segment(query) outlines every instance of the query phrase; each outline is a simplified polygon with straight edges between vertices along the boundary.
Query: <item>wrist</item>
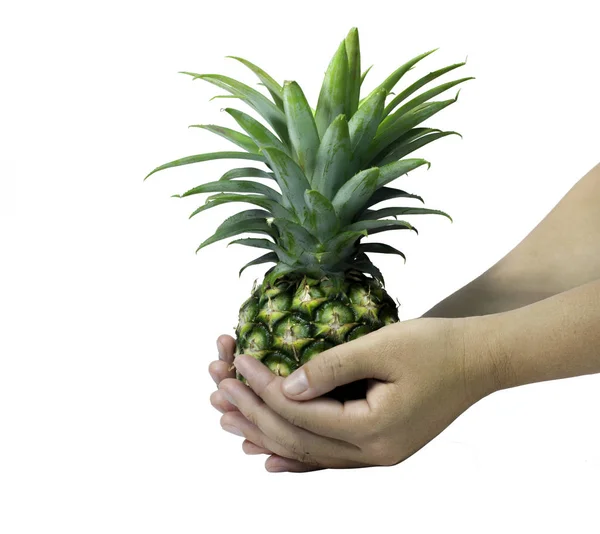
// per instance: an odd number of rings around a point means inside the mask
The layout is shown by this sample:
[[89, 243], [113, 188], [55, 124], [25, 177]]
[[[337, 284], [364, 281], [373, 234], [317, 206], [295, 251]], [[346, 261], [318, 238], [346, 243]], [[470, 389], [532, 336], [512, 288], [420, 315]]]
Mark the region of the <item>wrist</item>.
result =
[[502, 320], [505, 313], [491, 315], [468, 317], [461, 319], [464, 343], [464, 355], [465, 381], [468, 385], [469, 393], [473, 403], [499, 390], [515, 386], [515, 378], [510, 359], [502, 341]]

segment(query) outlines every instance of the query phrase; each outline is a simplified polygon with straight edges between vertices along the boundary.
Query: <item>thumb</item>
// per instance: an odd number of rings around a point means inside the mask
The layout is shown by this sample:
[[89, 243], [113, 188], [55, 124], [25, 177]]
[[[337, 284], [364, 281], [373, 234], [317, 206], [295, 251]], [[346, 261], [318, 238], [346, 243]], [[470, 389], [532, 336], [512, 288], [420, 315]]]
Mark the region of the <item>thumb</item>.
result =
[[379, 359], [373, 355], [373, 345], [367, 346], [359, 339], [332, 348], [317, 355], [285, 379], [282, 384], [282, 390], [287, 397], [296, 400], [308, 400], [322, 395], [342, 385], [366, 378], [375, 378], [386, 379], [388, 374], [378, 365]]

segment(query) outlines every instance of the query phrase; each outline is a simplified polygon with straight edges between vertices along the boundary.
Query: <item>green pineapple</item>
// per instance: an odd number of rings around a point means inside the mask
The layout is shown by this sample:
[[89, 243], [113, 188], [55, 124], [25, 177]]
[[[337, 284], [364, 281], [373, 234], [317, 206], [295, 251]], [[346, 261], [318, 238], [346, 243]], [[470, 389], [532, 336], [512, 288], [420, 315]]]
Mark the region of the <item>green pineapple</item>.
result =
[[[218, 180], [194, 188], [176, 197], [215, 192], [190, 217], [224, 203], [241, 202], [256, 206], [226, 219], [198, 249], [215, 242], [248, 233], [264, 236], [235, 239], [231, 242], [268, 251], [243, 267], [274, 262], [261, 284], [255, 286], [250, 297], [241, 307], [237, 329], [237, 353], [250, 354], [265, 363], [273, 372], [285, 376], [324, 350], [359, 337], [398, 320], [396, 304], [384, 289], [383, 276], [368, 255], [374, 253], [405, 255], [397, 249], [382, 243], [361, 243], [363, 237], [389, 230], [417, 230], [409, 223], [396, 216], [428, 214], [448, 215], [441, 211], [415, 207], [373, 207], [387, 200], [404, 198], [421, 200], [419, 196], [388, 186], [392, 181], [428, 163], [425, 159], [403, 158], [426, 144], [455, 132], [418, 126], [458, 99], [431, 101], [435, 96], [471, 78], [456, 79], [413, 96], [421, 87], [465, 63], [459, 63], [433, 71], [386, 101], [403, 75], [434, 50], [424, 53], [401, 66], [365, 97], [360, 99], [360, 88], [369, 69], [361, 74], [358, 30], [354, 27], [338, 48], [327, 69], [315, 111], [309, 105], [298, 83], [286, 80], [283, 87], [259, 67], [241, 58], [233, 57], [255, 73], [272, 98], [229, 77], [211, 74], [184, 73], [222, 88], [251, 107], [266, 121], [270, 128], [244, 112], [231, 108], [224, 109], [245, 133], [214, 125], [194, 125], [218, 134], [244, 150], [193, 155], [159, 166], [146, 176], [168, 168], [215, 159], [243, 159], [265, 165], [268, 170], [252, 167], [233, 168]], [[360, 396], [361, 389], [354, 387], [338, 393], [345, 399]], [[250, 179], [255, 178], [271, 180], [274, 187]]]

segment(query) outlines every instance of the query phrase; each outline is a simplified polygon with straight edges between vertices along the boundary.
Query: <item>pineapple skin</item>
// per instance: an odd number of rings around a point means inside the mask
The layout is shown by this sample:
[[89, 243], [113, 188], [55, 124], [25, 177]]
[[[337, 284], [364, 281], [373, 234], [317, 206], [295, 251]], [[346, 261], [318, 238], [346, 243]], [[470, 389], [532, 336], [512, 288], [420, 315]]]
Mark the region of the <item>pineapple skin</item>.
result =
[[[251, 296], [240, 308], [237, 330], [236, 354], [247, 354], [261, 361], [275, 374], [285, 377], [320, 353], [337, 345], [353, 340], [387, 325], [398, 321], [397, 306], [378, 280], [369, 278], [358, 272], [349, 272], [341, 276], [324, 277], [320, 280], [299, 276], [287, 276], [279, 279], [273, 286], [255, 285]], [[362, 393], [357, 388], [337, 392], [346, 398], [360, 397]], [[238, 373], [236, 377], [245, 382], [244, 378]]]

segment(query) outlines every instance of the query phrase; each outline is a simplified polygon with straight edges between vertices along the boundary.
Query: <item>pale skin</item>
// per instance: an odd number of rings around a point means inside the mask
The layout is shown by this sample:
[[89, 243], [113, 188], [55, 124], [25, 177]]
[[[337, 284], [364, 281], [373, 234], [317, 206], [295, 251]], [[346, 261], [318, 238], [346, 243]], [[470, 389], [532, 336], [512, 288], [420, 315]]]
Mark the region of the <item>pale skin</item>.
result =
[[[498, 390], [538, 382], [600, 372], [600, 164], [585, 175], [533, 231], [518, 246], [485, 273], [432, 308], [421, 318], [391, 325], [359, 339], [323, 352], [286, 379], [274, 375], [260, 362], [246, 355], [236, 357], [235, 365], [248, 380], [250, 388], [234, 378], [232, 366], [235, 341], [229, 336], [218, 337], [219, 360], [211, 363], [208, 370], [218, 386], [210, 401], [222, 413], [221, 424], [224, 429], [245, 437], [242, 447], [247, 454], [269, 454], [265, 465], [268, 471], [306, 472], [325, 468], [347, 468], [398, 464], [424, 446], [476, 402]], [[367, 399], [343, 403], [321, 396], [339, 385], [365, 378], [370, 379]], [[293, 393], [304, 385], [304, 392]]]

